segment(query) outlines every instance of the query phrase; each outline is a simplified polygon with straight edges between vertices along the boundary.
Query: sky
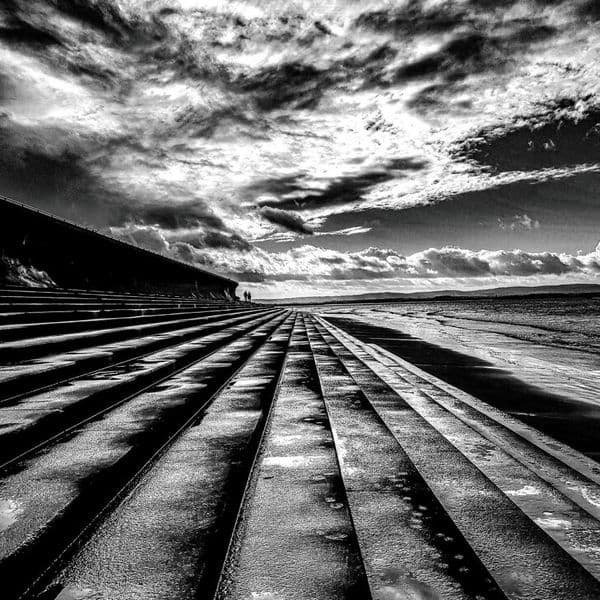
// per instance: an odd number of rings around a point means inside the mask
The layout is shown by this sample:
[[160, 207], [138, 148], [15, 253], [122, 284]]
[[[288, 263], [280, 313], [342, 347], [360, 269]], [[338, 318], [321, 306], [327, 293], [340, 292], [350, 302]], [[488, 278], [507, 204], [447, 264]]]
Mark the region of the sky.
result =
[[600, 2], [593, 0], [322, 1], [112, 0], [3, 0], [0, 6], [0, 194], [164, 254], [234, 278], [256, 298], [268, 298], [584, 282], [600, 282]]

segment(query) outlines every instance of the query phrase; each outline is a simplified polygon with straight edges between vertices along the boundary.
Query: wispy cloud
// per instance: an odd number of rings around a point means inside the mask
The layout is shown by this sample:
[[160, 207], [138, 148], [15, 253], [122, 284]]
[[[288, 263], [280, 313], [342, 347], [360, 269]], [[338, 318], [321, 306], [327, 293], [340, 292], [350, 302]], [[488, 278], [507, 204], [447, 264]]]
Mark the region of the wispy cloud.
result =
[[312, 229], [306, 224], [302, 216], [293, 212], [267, 206], [263, 206], [258, 213], [269, 222], [279, 226], [286, 230], [301, 234], [307, 234], [309, 235], [313, 233]]
[[499, 218], [498, 221], [500, 229], [514, 231], [529, 231], [533, 229], [539, 229], [540, 225], [539, 221], [532, 219], [528, 214], [524, 214], [520, 215], [516, 215], [510, 220]]

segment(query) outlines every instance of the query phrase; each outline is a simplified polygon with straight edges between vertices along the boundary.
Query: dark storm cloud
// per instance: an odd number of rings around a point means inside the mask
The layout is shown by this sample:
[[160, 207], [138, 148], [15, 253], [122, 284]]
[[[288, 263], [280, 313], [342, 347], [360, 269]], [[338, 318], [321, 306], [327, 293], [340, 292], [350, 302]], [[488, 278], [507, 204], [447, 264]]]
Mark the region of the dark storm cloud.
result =
[[251, 95], [258, 109], [262, 111], [269, 111], [284, 108], [297, 110], [304, 109], [315, 109], [327, 90], [337, 85], [344, 86], [354, 80], [364, 81], [370, 84], [382, 82], [382, 69], [397, 55], [397, 50], [385, 43], [363, 55], [358, 54], [336, 61], [332, 61], [325, 67], [317, 67], [297, 61], [265, 68], [239, 77], [233, 83], [233, 89]]
[[197, 249], [227, 249], [247, 252], [252, 248], [247, 240], [229, 228], [205, 203], [200, 201], [188, 202], [178, 202], [174, 200], [168, 203], [148, 205], [139, 203], [135, 204], [126, 212], [121, 215], [121, 221], [126, 223], [125, 227], [115, 230], [117, 234], [147, 246], [151, 244], [158, 245], [163, 253], [173, 253], [175, 247], [178, 252], [184, 252], [184, 246]]
[[578, 13], [580, 17], [594, 21], [600, 20], [600, 3], [596, 0], [587, 0], [581, 4], [578, 8]]
[[150, 225], [155, 225], [163, 229], [170, 230], [174, 230], [197, 227], [203, 225], [215, 229], [225, 229], [225, 225], [222, 219], [214, 214], [204, 203], [198, 202], [187, 202], [185, 203], [175, 202], [152, 205], [143, 205], [136, 208], [131, 214], [131, 218], [137, 218], [140, 222]]
[[210, 231], [203, 234], [203, 239], [205, 247], [212, 248], [225, 248], [238, 250], [246, 252], [252, 248], [249, 243], [239, 235], [234, 233], [228, 234], [217, 231]]
[[184, 243], [188, 244], [194, 248], [201, 249], [203, 248], [226, 249], [238, 250], [244, 252], [248, 252], [251, 248], [250, 244], [238, 234], [212, 230], [210, 231], [202, 231], [179, 234], [174, 237], [177, 243]]
[[170, 195], [161, 194], [161, 199], [152, 199], [138, 193], [125, 191], [102, 178], [99, 173], [117, 148], [145, 151], [132, 138], [118, 137], [111, 139], [74, 139], [69, 132], [61, 130], [36, 130], [16, 124], [6, 115], [0, 115], [0, 188], [4, 194], [67, 219], [97, 228], [116, 227], [127, 223], [156, 226], [165, 231], [176, 231], [180, 229], [201, 228], [205, 247], [233, 247], [246, 250], [248, 243], [233, 234], [221, 218], [217, 216], [207, 203], [201, 200], [181, 201], [178, 190], [174, 185]]
[[589, 99], [577, 99], [563, 98], [547, 104], [541, 112], [513, 119], [514, 123], [481, 131], [472, 138], [466, 140], [459, 145], [456, 155], [497, 171], [528, 170], [537, 170], [545, 168], [575, 166], [581, 164], [600, 164], [600, 107], [594, 106], [575, 112], [576, 105]]
[[[19, 37], [22, 43], [31, 46], [32, 50], [41, 45], [62, 45], [63, 51], [36, 56], [55, 68], [93, 79], [98, 79], [101, 84], [113, 86], [125, 94], [129, 88], [129, 74], [117, 70], [100, 55], [85, 51], [90, 44], [126, 52], [128, 59], [138, 63], [138, 76], [142, 74], [176, 72], [178, 77], [208, 78], [228, 78], [227, 70], [197, 52], [193, 41], [184, 33], [168, 26], [164, 20], [165, 14], [161, 11], [147, 11], [141, 16], [128, 15], [116, 3], [103, 0], [7, 0], [7, 4], [0, 8], [0, 20], [7, 24], [6, 36]], [[79, 25], [79, 30], [64, 27], [64, 22], [48, 16], [65, 18]], [[184, 18], [180, 10], [172, 12]]]
[[406, 34], [421, 33], [429, 31], [434, 32], [444, 32], [454, 28], [468, 20], [468, 15], [464, 11], [458, 10], [449, 4], [440, 6], [426, 7], [419, 0], [413, 0], [402, 7], [385, 10], [379, 10], [366, 12], [360, 15], [354, 22], [356, 27], [369, 28], [379, 32], [391, 32], [397, 34]]
[[58, 14], [76, 21], [85, 27], [92, 28], [105, 35], [117, 38], [120, 42], [127, 35], [131, 35], [135, 29], [128, 21], [117, 5], [101, 1], [85, 0], [50, 0], [44, 3], [37, 0], [4, 0], [3, 5], [0, 9], [0, 15], [4, 17], [5, 25], [0, 31], [13, 37], [14, 41], [43, 45], [62, 44], [66, 42], [47, 18], [47, 9], [54, 9]]
[[[89, 43], [95, 31], [102, 43], [112, 45], [117, 48], [124, 43], [133, 43], [143, 39], [154, 40], [152, 32], [153, 26], [139, 22], [139, 28], [128, 22], [117, 6], [106, 2], [91, 2], [85, 0], [42, 2], [35, 0], [27, 2], [20, 0], [7, 0], [0, 8], [0, 40], [13, 47], [18, 47], [51, 66], [59, 72], [64, 71], [98, 84], [105, 88], [127, 89], [127, 78], [102, 57], [84, 50], [85, 45]], [[72, 19], [82, 27], [82, 31], [77, 32], [65, 27], [64, 23], [48, 16]]]
[[48, 9], [53, 9], [56, 14], [72, 20], [88, 30], [96, 32], [117, 43], [146, 39], [156, 39], [161, 28], [157, 21], [153, 21], [156, 27], [152, 27], [149, 21], [128, 18], [118, 4], [101, 0], [4, 0], [3, 12], [14, 22], [33, 31], [37, 30], [41, 36], [48, 35], [48, 30], [51, 26], [47, 19]]
[[[95, 227], [119, 223], [126, 208], [132, 199], [124, 192], [116, 190], [105, 184], [97, 175], [92, 162], [87, 159], [87, 150], [76, 144], [63, 144], [56, 146], [44, 140], [68, 139], [68, 134], [60, 129], [34, 129], [15, 124], [7, 115], [0, 114], [0, 189], [3, 193], [38, 208], [52, 212], [62, 217]], [[97, 153], [96, 160], [102, 160], [102, 155]]]
[[54, 5], [58, 11], [80, 22], [87, 27], [91, 27], [105, 34], [121, 39], [132, 36], [136, 29], [135, 24], [129, 21], [120, 9], [118, 5], [106, 2], [102, 0], [50, 0], [50, 4]]
[[451, 111], [453, 114], [469, 111], [472, 107], [472, 101], [467, 98], [456, 98], [456, 95], [468, 90], [467, 86], [455, 81], [432, 84], [427, 86], [422, 89], [410, 99], [406, 103], [407, 107], [420, 114], [426, 115], [437, 112], [447, 113]]
[[260, 181], [248, 188], [248, 192], [256, 196], [263, 194], [282, 196], [294, 194], [294, 197], [274, 200], [263, 200], [259, 202], [260, 206], [276, 208], [287, 210], [306, 210], [353, 203], [360, 201], [365, 193], [371, 188], [379, 183], [406, 176], [405, 171], [418, 171], [423, 169], [428, 165], [424, 161], [414, 158], [399, 158], [388, 162], [377, 169], [341, 177], [328, 181], [324, 188], [315, 189], [303, 184], [301, 177], [286, 177], [277, 179]]
[[218, 257], [222, 252], [234, 252], [240, 256], [251, 251], [253, 247], [237, 233], [228, 233], [214, 230], [210, 231], [201, 230], [171, 233], [167, 236], [165, 232], [156, 227], [129, 223], [123, 227], [111, 228], [110, 233], [115, 237], [127, 242], [192, 264], [213, 267], [217, 264], [209, 252], [216, 252]]
[[[368, 52], [357, 52], [346, 58], [329, 62], [326, 66], [318, 67], [298, 61], [268, 67], [241, 76], [231, 82], [232, 89], [252, 96], [257, 108], [264, 112], [283, 108], [294, 109], [315, 109], [328, 89], [338, 86], [345, 87], [357, 80], [366, 87], [377, 86], [385, 87], [413, 79], [428, 78], [443, 75], [450, 91], [453, 83], [469, 74], [488, 70], [493, 71], [506, 68], [514, 58], [532, 45], [544, 42], [557, 32], [554, 28], [546, 24], [523, 20], [510, 22], [506, 26], [509, 32], [498, 34], [490, 34], [477, 30], [467, 33], [459, 32], [439, 50], [419, 59], [400, 66], [390, 73], [388, 68], [398, 54], [398, 49], [387, 43], [380, 44]], [[449, 29], [461, 22], [458, 16], [453, 20], [444, 21]], [[375, 17], [365, 18], [356, 25], [367, 26]], [[390, 22], [397, 22], [396, 15], [390, 14]], [[382, 21], [384, 13], [378, 13], [377, 21]], [[410, 27], [410, 18], [405, 25]]]
[[260, 215], [268, 221], [285, 229], [300, 234], [312, 234], [313, 232], [311, 228], [307, 226], [301, 216], [292, 212], [267, 206], [265, 206], [260, 209]]
[[59, 36], [48, 30], [41, 27], [37, 27], [19, 18], [15, 15], [7, 15], [0, 27], [0, 40], [12, 44], [23, 44], [37, 46], [48, 46], [61, 45], [62, 41]]
[[505, 68], [516, 54], [523, 52], [531, 45], [542, 42], [552, 37], [557, 31], [549, 25], [518, 21], [510, 24], [512, 31], [506, 34], [492, 35], [477, 31], [465, 34], [459, 34], [440, 49], [424, 57], [400, 67], [395, 74], [395, 80], [399, 81], [429, 77], [440, 74], [455, 79], [459, 79], [470, 73], [476, 73], [488, 70], [495, 71]]
[[322, 96], [324, 89], [331, 84], [331, 77], [328, 71], [318, 69], [313, 66], [296, 62], [263, 69], [251, 75], [240, 77], [236, 82], [236, 87], [243, 92], [251, 92], [254, 96], [257, 106], [262, 110], [270, 111], [285, 106], [296, 109], [309, 108], [314, 108]]

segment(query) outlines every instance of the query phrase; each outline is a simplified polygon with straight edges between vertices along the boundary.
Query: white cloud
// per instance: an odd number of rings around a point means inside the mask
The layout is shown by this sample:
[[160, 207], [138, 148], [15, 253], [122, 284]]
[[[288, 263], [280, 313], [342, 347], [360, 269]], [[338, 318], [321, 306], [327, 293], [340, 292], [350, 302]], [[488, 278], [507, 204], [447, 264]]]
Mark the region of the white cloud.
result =
[[244, 254], [222, 251], [198, 251], [198, 256], [220, 270], [236, 274], [240, 279], [272, 281], [321, 279], [341, 280], [414, 279], [520, 277], [575, 274], [595, 277], [600, 275], [600, 246], [588, 254], [574, 255], [549, 252], [528, 252], [521, 250], [482, 250], [476, 251], [454, 247], [432, 248], [406, 256], [391, 249], [369, 248], [355, 252], [344, 252], [305, 245], [282, 252], [269, 252], [255, 248]]
[[509, 221], [499, 218], [498, 221], [500, 229], [514, 231], [527, 231], [535, 229], [539, 229], [540, 225], [539, 221], [531, 218], [528, 214], [523, 214], [521, 215], [514, 215]]

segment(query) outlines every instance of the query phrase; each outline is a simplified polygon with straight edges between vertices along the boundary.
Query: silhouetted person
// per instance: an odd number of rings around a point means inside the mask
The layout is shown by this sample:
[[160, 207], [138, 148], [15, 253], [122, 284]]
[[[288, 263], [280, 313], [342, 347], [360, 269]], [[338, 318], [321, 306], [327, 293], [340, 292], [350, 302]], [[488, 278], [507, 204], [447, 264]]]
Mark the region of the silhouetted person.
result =
[[243, 295], [245, 303], [246, 302], [248, 302], [248, 292], [246, 291], [244, 291]]
[[248, 292], [247, 295], [248, 298], [248, 302], [251, 302], [252, 301], [252, 297], [250, 292]]

